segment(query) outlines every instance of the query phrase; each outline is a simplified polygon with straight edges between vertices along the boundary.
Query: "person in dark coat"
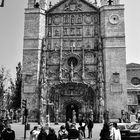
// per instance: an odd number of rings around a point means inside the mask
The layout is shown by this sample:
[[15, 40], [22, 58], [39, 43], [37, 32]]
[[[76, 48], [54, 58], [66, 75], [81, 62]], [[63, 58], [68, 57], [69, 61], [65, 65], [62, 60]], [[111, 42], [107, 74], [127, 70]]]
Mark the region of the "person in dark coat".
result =
[[68, 119], [65, 124], [66, 129], [68, 132], [71, 124], [71, 119]]
[[42, 127], [39, 134], [37, 139], [40, 140], [46, 140], [47, 138], [47, 133], [46, 133], [44, 128]]
[[109, 123], [104, 123], [103, 127], [100, 133], [100, 140], [111, 140], [110, 135], [110, 128]]
[[70, 128], [68, 132], [68, 140], [75, 139], [79, 139], [79, 132], [76, 128], [75, 124], [71, 124]]
[[55, 130], [54, 129], [50, 127], [49, 130], [49, 134], [47, 135], [47, 139], [45, 140], [58, 140], [57, 137], [56, 133], [55, 135]]
[[11, 129], [11, 126], [9, 125], [7, 125], [5, 129], [3, 131], [1, 135], [2, 139], [3, 140], [15, 140], [15, 131]]
[[94, 124], [92, 119], [90, 117], [87, 122], [88, 134], [88, 138], [92, 138], [92, 131]]

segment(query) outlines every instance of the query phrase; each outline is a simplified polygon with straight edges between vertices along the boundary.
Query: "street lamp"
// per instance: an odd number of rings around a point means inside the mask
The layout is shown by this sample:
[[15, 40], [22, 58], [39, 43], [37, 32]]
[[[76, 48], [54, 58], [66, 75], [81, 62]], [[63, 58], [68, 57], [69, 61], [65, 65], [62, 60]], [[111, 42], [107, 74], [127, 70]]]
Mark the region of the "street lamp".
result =
[[4, 7], [4, 0], [0, 0], [0, 7]]

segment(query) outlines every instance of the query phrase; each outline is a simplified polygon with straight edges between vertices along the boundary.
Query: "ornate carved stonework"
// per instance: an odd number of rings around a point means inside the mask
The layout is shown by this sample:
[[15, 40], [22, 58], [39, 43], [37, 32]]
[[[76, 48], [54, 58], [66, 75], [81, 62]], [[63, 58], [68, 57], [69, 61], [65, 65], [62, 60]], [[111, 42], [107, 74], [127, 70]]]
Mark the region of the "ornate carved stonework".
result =
[[[50, 5], [49, 9], [44, 9], [47, 0], [40, 0], [41, 5], [37, 8], [33, 8], [33, 0], [28, 0], [28, 7], [25, 11], [25, 31], [24, 38], [23, 61], [23, 93], [30, 103], [30, 118], [35, 117], [39, 119], [43, 116], [49, 118], [50, 116], [50, 121], [54, 121], [58, 119], [64, 122], [70, 118], [77, 121], [81, 116], [94, 118], [94, 121], [98, 122], [102, 122], [104, 109], [108, 109], [113, 117], [120, 118], [119, 114], [121, 109], [127, 109], [126, 86], [126, 77], [125, 45], [124, 18], [123, 5], [118, 5], [120, 0], [101, 0], [101, 7], [97, 7], [96, 2], [93, 4], [86, 0], [61, 0], [53, 6]], [[115, 73], [114, 69], [119, 72], [119, 76]], [[31, 76], [27, 74], [31, 72]], [[114, 93], [115, 95], [115, 103], [114, 100]], [[123, 94], [116, 94], [121, 93]]]
[[61, 22], [61, 16], [57, 15], [52, 18], [54, 18], [53, 21], [55, 25], [59, 25]]
[[81, 4], [76, 1], [78, 0], [71, 0], [70, 3], [66, 4], [65, 3], [64, 11], [81, 11], [82, 4], [81, 6]]
[[91, 24], [93, 21], [93, 16], [91, 14], [87, 14], [84, 16], [84, 20], [86, 24]]

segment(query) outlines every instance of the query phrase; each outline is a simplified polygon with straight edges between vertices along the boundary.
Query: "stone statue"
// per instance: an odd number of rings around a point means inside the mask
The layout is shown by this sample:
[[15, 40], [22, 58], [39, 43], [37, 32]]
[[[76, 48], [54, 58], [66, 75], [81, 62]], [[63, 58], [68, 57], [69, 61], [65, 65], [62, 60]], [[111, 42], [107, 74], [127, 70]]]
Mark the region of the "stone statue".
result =
[[74, 109], [73, 112], [73, 114], [72, 118], [73, 116], [72, 121], [74, 123], [76, 123], [76, 113]]
[[74, 73], [73, 69], [74, 71], [73, 66], [73, 62], [71, 60], [70, 72], [70, 81], [73, 82], [73, 76], [74, 74], [73, 71]]

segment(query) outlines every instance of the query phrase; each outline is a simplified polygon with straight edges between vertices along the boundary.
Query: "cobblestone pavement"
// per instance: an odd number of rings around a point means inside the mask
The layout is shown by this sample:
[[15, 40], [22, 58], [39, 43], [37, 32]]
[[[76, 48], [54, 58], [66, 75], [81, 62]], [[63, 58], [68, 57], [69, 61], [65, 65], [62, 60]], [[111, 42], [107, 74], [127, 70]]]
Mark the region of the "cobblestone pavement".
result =
[[[23, 125], [20, 123], [15, 123], [11, 124], [12, 129], [15, 131], [16, 139], [17, 140], [24, 140], [24, 125]], [[99, 135], [102, 128], [103, 124], [96, 123], [95, 125], [94, 123], [93, 134], [93, 138], [91, 139], [86, 138], [83, 140], [99, 140]], [[36, 123], [29, 123], [30, 125], [30, 130], [27, 130], [26, 133], [26, 140], [29, 140], [30, 131], [31, 131], [33, 127], [39, 125]], [[58, 123], [60, 124], [56, 125], [53, 123], [51, 123], [50, 126], [51, 127], [55, 129], [57, 135], [58, 133], [58, 131], [60, 127], [63, 123]], [[86, 137], [88, 136], [87, 129], [86, 127]], [[77, 123], [77, 129], [79, 125]]]

